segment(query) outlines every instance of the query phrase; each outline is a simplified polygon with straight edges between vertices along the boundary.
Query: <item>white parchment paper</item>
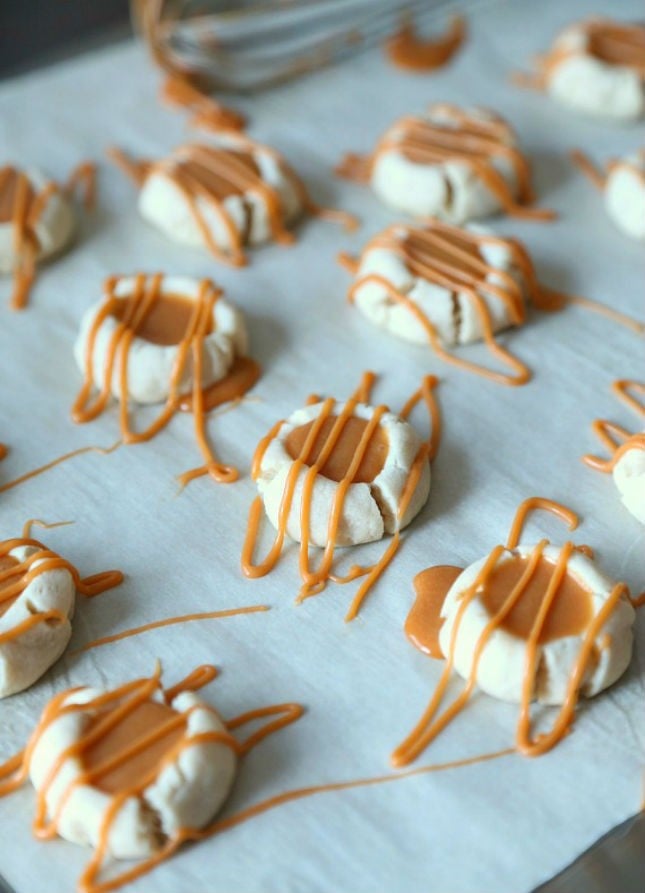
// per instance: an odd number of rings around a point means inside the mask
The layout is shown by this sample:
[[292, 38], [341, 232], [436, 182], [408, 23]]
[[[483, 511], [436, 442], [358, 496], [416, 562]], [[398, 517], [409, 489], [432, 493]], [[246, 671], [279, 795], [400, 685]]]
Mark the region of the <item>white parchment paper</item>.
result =
[[[268, 703], [295, 699], [308, 707], [301, 722], [271, 738], [245, 760], [226, 813], [294, 787], [389, 772], [388, 755], [419, 717], [442, 668], [413, 649], [401, 630], [413, 598], [411, 577], [429, 564], [470, 564], [504, 539], [519, 501], [536, 494], [563, 500], [581, 514], [578, 541], [592, 544], [604, 569], [639, 592], [645, 583], [644, 530], [621, 506], [611, 480], [582, 466], [579, 456], [597, 448], [588, 425], [598, 415], [636, 424], [609, 392], [617, 377], [643, 377], [643, 340], [604, 319], [572, 307], [559, 316], [532, 315], [527, 326], [502, 338], [536, 373], [528, 387], [507, 389], [444, 365], [425, 348], [414, 348], [377, 330], [344, 301], [348, 276], [334, 261], [339, 249], [354, 251], [394, 217], [367, 190], [332, 178], [331, 169], [345, 150], [366, 151], [394, 117], [435, 100], [489, 105], [514, 122], [532, 158], [540, 204], [557, 208], [561, 218], [549, 225], [498, 218], [493, 227], [526, 240], [544, 282], [595, 298], [643, 317], [643, 249], [620, 234], [606, 218], [599, 196], [568, 162], [565, 151], [579, 145], [601, 160], [643, 145], [643, 124], [622, 127], [575, 116], [540, 95], [513, 88], [507, 76], [547, 46], [557, 27], [597, 9], [584, 0], [486, 7], [470, 17], [471, 39], [451, 66], [432, 76], [407, 75], [390, 67], [378, 51], [239, 103], [250, 115], [252, 135], [281, 149], [304, 177], [317, 201], [356, 211], [364, 225], [353, 235], [318, 220], [302, 224], [295, 247], [253, 250], [247, 270], [219, 267], [208, 255], [174, 245], [137, 217], [132, 186], [107, 162], [101, 166], [99, 209], [82, 224], [76, 248], [42, 270], [28, 310], [19, 316], [8, 311], [9, 280], [0, 282], [0, 439], [12, 447], [0, 470], [4, 481], [83, 444], [109, 445], [119, 436], [115, 409], [87, 427], [74, 427], [68, 412], [80, 382], [71, 349], [82, 311], [99, 296], [104, 276], [141, 270], [214, 277], [247, 313], [253, 352], [266, 370], [251, 402], [211, 420], [208, 429], [222, 459], [239, 463], [243, 478], [231, 487], [200, 479], [177, 498], [175, 475], [199, 462], [190, 417], [180, 416], [153, 442], [102, 457], [86, 454], [0, 497], [0, 536], [16, 536], [27, 517], [76, 521], [41, 537], [87, 574], [118, 566], [128, 574], [123, 587], [77, 607], [73, 645], [173, 614], [266, 603], [271, 612], [164, 629], [63, 660], [32, 690], [0, 703], [2, 757], [22, 746], [45, 702], [63, 686], [114, 683], [151, 672], [160, 657], [169, 685], [203, 661], [217, 663], [222, 675], [204, 694], [226, 717]], [[645, 735], [643, 620], [633, 662], [623, 680], [581, 710], [572, 734], [547, 756], [531, 760], [513, 755], [496, 762], [293, 803], [178, 855], [131, 889], [159, 893], [330, 893], [336, 889], [364, 893], [522, 893], [556, 872], [605, 831], [639, 809]], [[347, 397], [367, 367], [381, 374], [374, 398], [399, 408], [426, 372], [438, 373], [445, 430], [428, 505], [407, 533], [399, 554], [352, 625], [342, 620], [354, 589], [334, 586], [297, 609], [292, 602], [300, 583], [293, 548], [269, 577], [253, 582], [241, 577], [239, 556], [254, 486], [247, 471], [258, 438], [313, 391]], [[137, 155], [159, 156], [186, 137], [184, 117], [156, 103], [158, 78], [138, 45], [124, 44], [5, 84], [0, 89], [0, 158], [35, 165], [61, 181], [81, 158], [103, 159], [105, 146], [115, 143]], [[88, 853], [63, 841], [40, 843], [30, 836], [35, 795], [29, 786], [0, 802], [0, 871], [19, 893], [72, 890]], [[512, 745], [517, 709], [479, 695], [419, 761], [419, 765], [466, 757]], [[555, 519], [536, 517], [530, 533], [562, 541], [567, 534]], [[379, 555], [384, 544], [356, 549], [350, 557], [362, 563]], [[623, 0], [619, 14], [639, 18], [639, 3]], [[476, 346], [463, 353], [485, 358]]]

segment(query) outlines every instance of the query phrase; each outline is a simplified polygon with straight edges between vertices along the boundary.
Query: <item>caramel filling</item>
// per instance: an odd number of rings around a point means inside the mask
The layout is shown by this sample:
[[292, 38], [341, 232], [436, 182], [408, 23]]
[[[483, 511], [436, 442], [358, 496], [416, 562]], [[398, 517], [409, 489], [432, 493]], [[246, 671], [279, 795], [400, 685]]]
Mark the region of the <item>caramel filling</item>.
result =
[[431, 657], [439, 659], [444, 657], [439, 640], [440, 631], [444, 621], [440, 614], [446, 596], [452, 585], [462, 572], [462, 568], [454, 566], [435, 566], [425, 570], [415, 576], [414, 583], [416, 600], [406, 620], [404, 629], [407, 636], [417, 648]]
[[11, 576], [11, 570], [16, 568], [19, 564], [17, 559], [9, 555], [0, 556], [0, 617], [4, 615], [18, 598], [20, 593], [6, 595], [6, 591], [12, 587], [16, 580], [16, 576]]
[[[136, 327], [136, 335], [149, 342], [162, 346], [170, 346], [179, 344], [184, 338], [194, 313], [195, 307], [194, 302], [182, 295], [160, 293], [158, 298], [147, 313]], [[133, 318], [135, 298], [130, 297], [120, 300], [111, 314], [120, 321]], [[214, 328], [212, 318], [206, 321], [204, 329], [204, 335], [210, 334]]]
[[[181, 160], [177, 162], [177, 171], [176, 175], [194, 194], [205, 193], [219, 201], [223, 200], [232, 195], [239, 195], [244, 191], [246, 182], [249, 177], [260, 178], [260, 169], [250, 153], [210, 148], [208, 159], [211, 163], [205, 163], [203, 156], [200, 160]], [[240, 177], [236, 179], [226, 175], [228, 164], [228, 155], [240, 171]], [[242, 176], [242, 170], [246, 175]]]
[[645, 27], [636, 25], [621, 25], [607, 21], [591, 23], [588, 27], [589, 51], [595, 57], [608, 64], [633, 68], [645, 77]]
[[[8, 167], [0, 171], [0, 224], [12, 222], [14, 218], [15, 206], [18, 201], [24, 202], [27, 217], [34, 200], [34, 193], [33, 188], [27, 178], [13, 167]], [[19, 195], [23, 189], [23, 196]]]
[[[318, 473], [332, 481], [339, 482], [346, 478], [358, 447], [368, 425], [366, 420], [352, 416], [347, 420], [333, 449], [324, 462]], [[382, 427], [378, 426], [372, 434], [359, 464], [350, 479], [352, 483], [371, 483], [381, 472], [386, 460], [388, 451], [388, 437]], [[305, 464], [310, 466], [318, 462], [320, 456], [338, 419], [334, 414], [325, 419], [304, 459]], [[291, 458], [295, 460], [301, 455], [316, 419], [293, 430], [287, 437], [285, 447]]]
[[[591, 593], [583, 587], [571, 573], [567, 571], [557, 590], [557, 595], [540, 631], [537, 643], [543, 644], [557, 639], [581, 634], [588, 626], [592, 617]], [[520, 597], [499, 624], [500, 628], [521, 639], [527, 639], [533, 628], [555, 570], [555, 564], [541, 557]], [[487, 579], [481, 598], [486, 609], [491, 616], [495, 616], [526, 571], [531, 559], [517, 556], [500, 562]]]
[[[135, 786], [153, 769], [161, 767], [164, 760], [179, 744], [185, 735], [186, 721], [184, 716], [166, 705], [153, 701], [144, 701], [127, 713], [92, 745], [83, 751], [82, 758], [85, 771], [93, 776], [93, 785], [112, 796]], [[93, 723], [104, 722], [106, 714], [102, 713]], [[118, 760], [120, 751], [127, 751], [127, 756]], [[99, 768], [104, 765], [113, 767], [104, 771]], [[140, 739], [142, 743], [140, 750], [135, 747]], [[164, 731], [164, 725], [169, 729]]]

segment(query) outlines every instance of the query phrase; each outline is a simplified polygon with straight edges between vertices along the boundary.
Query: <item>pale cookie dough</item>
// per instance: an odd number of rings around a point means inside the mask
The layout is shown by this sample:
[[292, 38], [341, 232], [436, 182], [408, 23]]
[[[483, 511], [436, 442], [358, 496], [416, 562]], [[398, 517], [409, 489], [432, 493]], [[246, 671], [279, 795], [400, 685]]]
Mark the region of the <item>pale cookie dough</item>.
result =
[[[388, 285], [415, 305], [433, 326], [445, 346], [466, 344], [481, 339], [484, 333], [482, 319], [472, 298], [464, 291], [450, 289], [411, 270], [405, 248], [406, 237], [411, 233], [432, 232], [431, 223], [425, 226], [396, 225], [370, 242], [361, 256], [352, 291], [352, 299], [358, 308], [372, 323], [412, 343], [427, 344], [428, 334], [418, 317], [404, 304], [391, 297]], [[478, 249], [489, 270], [476, 289], [485, 305], [492, 331], [497, 332], [514, 324], [510, 307], [518, 301], [523, 307], [525, 300], [525, 284], [517, 262], [516, 250], [511, 242], [495, 236], [481, 226], [470, 225], [464, 228], [464, 233], [493, 238], [478, 242]], [[502, 289], [509, 297], [509, 302], [486, 288], [486, 282]], [[518, 289], [509, 295], [515, 283]], [[427, 256], [433, 256], [430, 248]], [[441, 269], [439, 275], [446, 275]]]
[[[631, 659], [635, 613], [626, 597], [622, 595], [617, 605], [596, 638], [596, 660], [591, 660], [582, 683], [581, 694], [587, 697], [594, 696], [615, 682], [626, 669]], [[479, 688], [490, 695], [511, 702], [521, 702], [526, 658], [526, 640], [497, 626], [484, 647], [477, 669], [476, 681]], [[533, 698], [544, 704], [558, 705], [563, 703], [567, 686], [583, 640], [584, 633], [549, 640], [538, 645], [536, 672], [533, 687]], [[464, 679], [469, 677], [477, 641], [491, 617], [480, 595], [476, 595], [464, 611], [456, 636], [454, 648], [454, 668]], [[597, 570], [591, 558], [575, 550], [568, 561], [568, 573], [574, 577], [577, 583], [590, 593], [592, 615], [597, 615], [616, 584]], [[473, 585], [489, 556], [464, 569], [449, 590], [440, 615], [446, 619], [440, 631], [440, 646], [445, 655], [451, 654], [451, 640], [462, 593]], [[504, 550], [497, 566], [515, 556], [528, 558], [536, 546], [519, 546], [512, 551]], [[543, 552], [544, 558], [555, 564], [561, 552], [559, 547], [548, 545]]]
[[[71, 636], [71, 620], [74, 611], [76, 590], [71, 572], [64, 568], [49, 569], [35, 577], [18, 597], [0, 617], [0, 637], [8, 636], [0, 640], [0, 698], [22, 691], [32, 685], [52, 666], [65, 650]], [[11, 634], [15, 629], [35, 615], [41, 614], [57, 610], [65, 619], [52, 619], [39, 622], [17, 634]], [[18, 546], [6, 554], [21, 563], [41, 550], [32, 546]], [[35, 569], [47, 559], [41, 559], [31, 563], [31, 569]]]
[[0, 193], [0, 272], [9, 274], [20, 267], [22, 259], [19, 249], [24, 239], [17, 242], [14, 200], [15, 194], [16, 178], [21, 175], [28, 179], [31, 191], [27, 206], [25, 221], [25, 236], [33, 241], [36, 247], [36, 260], [42, 261], [64, 249], [71, 242], [76, 226], [76, 216], [72, 205], [67, 196], [42, 173], [34, 169], [23, 171], [13, 168], [2, 168], [0, 172], [2, 176], [2, 189]]
[[[213, 818], [228, 795], [236, 774], [237, 758], [232, 748], [224, 742], [199, 741], [181, 746], [175, 756], [164, 756], [168, 761], [141, 794], [128, 797], [107, 826], [107, 854], [119, 859], [142, 858], [157, 852], [169, 837], [181, 829], [201, 828]], [[93, 688], [82, 688], [66, 696], [62, 704], [88, 704], [87, 709], [60, 714], [45, 726], [38, 736], [29, 762], [29, 775], [37, 792], [44, 791], [48, 815], [56, 817], [56, 828], [60, 836], [75, 843], [97, 847], [102, 837], [102, 826], [107, 812], [122, 788], [107, 792], [98, 784], [84, 783], [82, 757], [69, 754], [55, 772], [53, 783], [47, 787], [47, 777], [64, 753], [79, 744], [98, 712], [91, 702], [106, 692]], [[217, 713], [190, 691], [176, 696], [169, 705], [174, 711], [187, 715], [183, 742], [205, 733], [227, 733], [226, 727]], [[150, 700], [163, 705], [163, 695], [158, 691]]]
[[[128, 358], [127, 397], [140, 404], [161, 403], [168, 397], [172, 372], [178, 354], [179, 344], [166, 345], [152, 342], [136, 334], [131, 343]], [[202, 357], [202, 389], [226, 377], [236, 357], [247, 355], [247, 332], [242, 313], [220, 296], [214, 303], [212, 332], [204, 337]], [[92, 375], [95, 386], [100, 389], [104, 383], [107, 353], [118, 324], [116, 316], [108, 315], [98, 329], [92, 353]], [[80, 331], [73, 349], [79, 369], [85, 373], [89, 338], [93, 324], [104, 305], [103, 300], [88, 309], [82, 319]], [[161, 296], [179, 296], [190, 302], [197, 301], [202, 280], [169, 276], [162, 279]], [[125, 300], [132, 296], [138, 277], [121, 277], [112, 292], [116, 298]], [[190, 350], [179, 388], [181, 393], [189, 391], [193, 384], [193, 360]], [[119, 348], [114, 364], [110, 384], [111, 393], [118, 399], [122, 398], [119, 380]]]
[[635, 436], [633, 447], [626, 450], [616, 463], [613, 469], [613, 480], [620, 494], [623, 504], [633, 516], [643, 524], [645, 524], [645, 431], [640, 435]]
[[[369, 482], [352, 481], [349, 485], [342, 506], [335, 543], [340, 546], [356, 545], [381, 539], [385, 533], [392, 534], [408, 525], [422, 508], [428, 497], [430, 485], [430, 467], [426, 461], [403, 518], [398, 519], [398, 507], [414, 461], [422, 444], [421, 439], [411, 425], [391, 412], [385, 412], [378, 423], [386, 438], [387, 453], [379, 473]], [[286, 442], [290, 433], [318, 418], [323, 404], [317, 403], [295, 411], [284, 423], [262, 457], [257, 484], [268, 516], [272, 524], [279, 530], [279, 515], [287, 478], [295, 461], [287, 450]], [[330, 516], [340, 483], [318, 472], [314, 480], [310, 505], [310, 543], [323, 548], [328, 545]], [[309, 466], [304, 465], [298, 473], [286, 529], [287, 534], [296, 541], [302, 540], [301, 517], [304, 486]], [[353, 418], [369, 421], [375, 410], [367, 404], [358, 404], [353, 411]], [[345, 403], [337, 403], [332, 414], [337, 417], [343, 410]]]
[[545, 87], [548, 94], [561, 103], [584, 113], [617, 120], [630, 120], [640, 118], [645, 111], [645, 86], [643, 80], [643, 72], [631, 66], [608, 62], [593, 53], [593, 30], [619, 24], [600, 19], [592, 19], [573, 24], [560, 33], [543, 65], [545, 72]]
[[[233, 174], [228, 182], [222, 198], [222, 180], [228, 176], [220, 158], [216, 163], [209, 160], [209, 145], [187, 144], [178, 148], [166, 158], [149, 165], [139, 195], [138, 206], [142, 216], [174, 240], [191, 246], [211, 248], [210, 242], [225, 253], [233, 254], [244, 244], [259, 244], [270, 240], [273, 235], [272, 214], [276, 213], [281, 226], [293, 223], [302, 212], [303, 207], [297, 179], [286, 161], [275, 152], [259, 144], [217, 136], [210, 144], [234, 160], [239, 154], [251, 156], [259, 171], [238, 182]], [[174, 175], [198, 158], [203, 172], [200, 176], [202, 186], [191, 178], [182, 189]], [[218, 189], [208, 188], [215, 176]], [[271, 205], [277, 205], [277, 211], [273, 211]]]
[[645, 240], [645, 150], [640, 151], [610, 164], [604, 186], [604, 195], [607, 212], [617, 227], [630, 237], [643, 241]]
[[[435, 216], [452, 223], [461, 224], [471, 219], [489, 216], [503, 209], [499, 199], [484, 182], [473, 165], [457, 151], [450, 151], [450, 157], [429, 164], [411, 160], [405, 153], [406, 135], [408, 131], [406, 120], [416, 121], [439, 127], [449, 134], [457, 134], [463, 130], [464, 117], [485, 126], [492, 125], [491, 134], [502, 150], [491, 152], [484, 162], [502, 181], [510, 196], [517, 199], [519, 192], [518, 176], [514, 164], [505, 149], [519, 149], [514, 130], [501, 117], [481, 108], [458, 109], [448, 105], [434, 104], [422, 115], [394, 123], [381, 138], [375, 150], [371, 172], [371, 185], [378, 196], [387, 205], [416, 216]], [[468, 138], [464, 136], [462, 140], [466, 149]]]

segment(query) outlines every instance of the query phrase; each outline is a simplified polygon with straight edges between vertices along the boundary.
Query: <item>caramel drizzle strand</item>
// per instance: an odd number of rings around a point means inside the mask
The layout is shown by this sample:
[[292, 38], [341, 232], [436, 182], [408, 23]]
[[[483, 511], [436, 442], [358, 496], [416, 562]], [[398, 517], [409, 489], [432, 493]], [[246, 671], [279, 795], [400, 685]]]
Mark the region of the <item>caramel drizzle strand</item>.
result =
[[[597, 419], [592, 424], [592, 429], [594, 433], [612, 455], [609, 459], [603, 459], [587, 453], [581, 460], [590, 468], [605, 473], [612, 472], [622, 457], [632, 449], [639, 449], [645, 451], [645, 433], [632, 433], [624, 427], [605, 419]], [[636, 398], [632, 392], [645, 395], [645, 383], [632, 379], [623, 379], [615, 381], [612, 385], [612, 392], [635, 413], [641, 417], [645, 417], [645, 405]]]
[[[525, 207], [535, 200], [530, 181], [530, 167], [526, 158], [519, 149], [504, 142], [510, 129], [500, 120], [485, 121], [472, 117], [456, 106], [444, 104], [435, 108], [450, 115], [454, 126], [447, 127], [420, 117], [406, 116], [397, 121], [394, 134], [381, 139], [370, 156], [347, 155], [336, 169], [338, 176], [369, 183], [377, 160], [384, 154], [392, 151], [412, 155], [415, 163], [431, 165], [457, 160], [468, 165], [476, 175], [496, 197], [504, 211], [511, 216], [537, 220], [551, 220], [556, 216], [553, 210]], [[496, 158], [504, 158], [512, 165], [518, 185], [519, 201], [516, 201], [505, 179], [494, 167], [492, 161]]]
[[[211, 825], [204, 829], [180, 828], [158, 853], [142, 861], [134, 868], [103, 883], [96, 881], [106, 859], [111, 828], [123, 805], [132, 797], [139, 797], [169, 764], [176, 762], [185, 749], [204, 743], [214, 743], [227, 745], [238, 757], [243, 757], [268, 736], [298, 720], [303, 715], [303, 708], [297, 703], [277, 704], [249, 711], [225, 723], [228, 732], [186, 733], [191, 712], [204, 706], [192, 707], [132, 741], [90, 770], [81, 771], [64, 789], [51, 816], [47, 813], [47, 796], [63, 767], [69, 759], [82, 760], [83, 754], [137, 708], [162, 690], [160, 684], [161, 669], [159, 664], [153, 676], [128, 683], [82, 704], [64, 704], [64, 700], [75, 690], [60, 693], [48, 704], [25, 749], [0, 766], [0, 797], [16, 790], [26, 780], [34, 750], [39, 740], [53, 722], [63, 715], [91, 711], [97, 711], [97, 718], [77, 740], [59, 755], [38, 791], [33, 829], [35, 836], [41, 839], [50, 839], [55, 836], [63, 809], [76, 789], [97, 784], [101, 778], [176, 729], [184, 729], [184, 734], [159, 762], [139, 777], [136, 783], [113, 795], [104, 815], [97, 846], [80, 879], [79, 890], [96, 893], [116, 889], [128, 881], [145, 874], [173, 852], [186, 840], [203, 838], [218, 830], [217, 825]], [[180, 692], [197, 690], [217, 676], [216, 667], [205, 665], [199, 667], [183, 680], [164, 692], [164, 700], [169, 705]], [[266, 718], [270, 720], [241, 742], [229, 733], [249, 723]]]
[[[257, 542], [262, 506], [262, 497], [257, 497], [251, 505], [246, 536], [242, 554], [242, 570], [247, 577], [256, 578], [266, 575], [276, 564], [282, 552], [287, 526], [300, 473], [306, 469], [301, 499], [301, 535], [299, 566], [303, 583], [296, 602], [320, 593], [329, 579], [337, 583], [347, 583], [359, 577], [365, 577], [352, 602], [344, 620], [351, 621], [356, 617], [369, 591], [393, 558], [399, 546], [401, 532], [397, 529], [383, 555], [374, 565], [365, 567], [354, 565], [344, 577], [332, 574], [339, 524], [348, 490], [369, 446], [372, 437], [387, 407], [383, 405], [376, 407], [357, 446], [353, 459], [342, 480], [338, 482], [329, 517], [327, 542], [317, 569], [310, 569], [310, 515], [315, 479], [327, 461], [359, 402], [368, 401], [375, 378], [374, 373], [366, 372], [356, 392], [347, 402], [332, 426], [315, 462], [308, 462], [313, 447], [325, 422], [334, 412], [336, 401], [330, 397], [323, 401], [320, 413], [314, 421], [298, 456], [293, 460], [286, 479], [279, 512], [278, 529], [272, 546], [261, 563], [254, 563], [253, 558]], [[426, 462], [435, 456], [440, 436], [440, 414], [433, 392], [439, 380], [433, 376], [426, 376], [420, 389], [410, 398], [401, 414], [404, 419], [421, 400], [426, 404], [432, 423], [432, 432], [429, 440], [422, 444], [414, 460], [398, 506], [398, 520], [403, 517]], [[280, 420], [259, 444], [253, 460], [252, 476], [257, 479], [264, 454], [284, 422]]]
[[106, 448], [94, 446], [89, 446], [76, 449], [64, 454], [61, 456], [0, 486], [0, 493], [10, 490], [23, 483], [44, 473], [52, 468], [64, 463], [68, 460], [87, 453], [97, 453], [100, 455], [108, 455], [115, 451], [122, 445], [122, 441], [119, 441]]
[[[484, 341], [490, 352], [513, 372], [509, 373], [498, 372], [459, 357], [445, 348], [435, 327], [421, 308], [383, 276], [373, 273], [363, 275], [353, 283], [348, 292], [348, 300], [353, 303], [358, 289], [370, 282], [377, 283], [386, 290], [389, 297], [406, 307], [422, 327], [434, 352], [446, 362], [505, 385], [522, 385], [530, 379], [531, 373], [528, 367], [495, 341], [490, 312], [481, 294], [483, 290], [500, 299], [506, 305], [513, 325], [521, 325], [526, 319], [521, 287], [510, 274], [474, 257], [460, 246], [457, 239], [478, 247], [484, 244], [502, 244], [509, 247], [532, 299], [539, 304], [540, 288], [528, 253], [519, 242], [481, 235], [446, 224], [432, 217], [426, 228], [393, 225], [372, 239], [364, 249], [381, 248], [391, 251], [404, 261], [411, 274], [446, 288], [453, 293], [464, 293], [475, 307], [484, 331]], [[484, 281], [491, 274], [502, 278], [503, 284]], [[341, 261], [348, 267], [348, 259], [341, 256]], [[441, 251], [442, 259], [435, 257], [435, 251]]]
[[385, 42], [385, 51], [390, 61], [399, 67], [414, 71], [425, 71], [437, 69], [448, 63], [460, 48], [467, 34], [466, 20], [460, 16], [454, 16], [444, 34], [437, 38], [424, 40], [420, 39], [417, 34], [412, 20], [405, 17], [399, 30]]
[[[241, 151], [255, 157], [256, 152], [271, 156], [295, 188], [302, 206], [309, 214], [341, 223], [349, 231], [357, 226], [356, 218], [344, 212], [321, 207], [312, 200], [303, 182], [284, 162], [278, 153], [247, 138], [238, 137], [234, 148], [201, 145], [193, 143], [181, 146], [168, 158], [157, 161], [132, 162], [120, 149], [109, 149], [108, 156], [140, 187], [149, 175], [161, 175], [171, 181], [181, 193], [210, 253], [220, 261], [238, 267], [246, 265], [247, 259], [243, 250], [246, 234], [241, 232], [221, 199], [188, 168], [190, 163], [197, 165], [230, 187], [239, 195], [252, 194], [257, 196], [266, 208], [271, 235], [274, 241], [284, 245], [293, 243], [294, 237], [285, 226], [283, 205], [280, 193], [238, 157]], [[222, 250], [212, 236], [210, 227], [199, 204], [201, 200], [218, 216], [226, 231], [230, 250]]]
[[[526, 569], [499, 609], [490, 619], [482, 631], [475, 645], [470, 673], [461, 692], [443, 712], [439, 712], [448, 687], [453, 667], [456, 643], [462, 619], [468, 607], [485, 585], [505, 551], [516, 547], [527, 517], [535, 508], [550, 511], [566, 522], [571, 530], [578, 525], [577, 516], [564, 506], [546, 499], [534, 498], [524, 502], [518, 509], [506, 547], [499, 545], [493, 549], [473, 584], [462, 594], [451, 634], [448, 653], [442, 674], [430, 702], [416, 726], [392, 755], [392, 765], [399, 766], [412, 762], [437, 736], [466, 705], [475, 687], [479, 662], [487, 642], [521, 597], [539, 563], [548, 540], [541, 540], [531, 554]], [[562, 548], [547, 590], [526, 641], [525, 664], [520, 709], [516, 733], [516, 749], [527, 756], [538, 756], [550, 750], [568, 731], [573, 719], [581, 687], [593, 653], [596, 638], [621, 599], [628, 591], [625, 583], [618, 583], [602, 607], [589, 623], [568, 681], [564, 702], [549, 732], [531, 736], [530, 706], [537, 668], [538, 642], [561, 583], [567, 574], [568, 560], [577, 547], [568, 541]]]
[[102, 387], [91, 401], [91, 395], [94, 388], [94, 350], [98, 333], [105, 320], [117, 310], [122, 300], [114, 294], [120, 277], [112, 277], [105, 282], [106, 298], [91, 327], [87, 344], [84, 381], [71, 410], [73, 420], [78, 423], [86, 423], [97, 417], [105, 410], [111, 397], [111, 387], [114, 375], [118, 376], [120, 395], [120, 425], [123, 444], [136, 444], [149, 440], [166, 427], [179, 409], [182, 396], [179, 390], [191, 351], [193, 362], [193, 390], [192, 395], [195, 433], [199, 448], [205, 460], [205, 465], [184, 473], [179, 480], [184, 484], [197, 477], [207, 474], [219, 483], [232, 483], [240, 477], [237, 468], [219, 463], [208, 443], [205, 430], [206, 423], [201, 376], [204, 341], [214, 321], [213, 308], [221, 293], [208, 278], [203, 280], [183, 337], [177, 346], [177, 353], [170, 377], [168, 398], [158, 417], [142, 432], [134, 432], [130, 425], [129, 399], [127, 393], [129, 351], [134, 338], [162, 293], [163, 276], [159, 274], [149, 277], [139, 273], [123, 316], [117, 323], [107, 348]]
[[[93, 597], [119, 585], [123, 582], [124, 576], [120, 571], [106, 571], [81, 579], [79, 572], [75, 566], [36, 540], [28, 537], [20, 537], [0, 542], [0, 559], [10, 556], [11, 551], [20, 547], [32, 546], [38, 550], [21, 561], [0, 571], [0, 605], [17, 600], [32, 582], [44, 574], [53, 570], [64, 569], [70, 573], [77, 591], [88, 598]], [[23, 621], [0, 635], [0, 642], [12, 640], [39, 623], [62, 623], [68, 618], [59, 611], [52, 610], [34, 613]]]
[[251, 606], [205, 612], [191, 613], [163, 619], [149, 623], [90, 641], [75, 651], [71, 652], [72, 655], [84, 652], [153, 630], [173, 625], [202, 620], [217, 619], [241, 615], [270, 611], [269, 605], [256, 605]]

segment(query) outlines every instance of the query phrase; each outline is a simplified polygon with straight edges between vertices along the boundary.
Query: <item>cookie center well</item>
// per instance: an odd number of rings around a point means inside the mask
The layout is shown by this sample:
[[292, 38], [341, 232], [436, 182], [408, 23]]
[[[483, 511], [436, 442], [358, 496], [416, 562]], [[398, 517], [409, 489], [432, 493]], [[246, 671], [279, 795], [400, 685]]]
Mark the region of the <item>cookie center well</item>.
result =
[[[552, 603], [538, 640], [540, 644], [564, 637], [578, 635], [585, 631], [592, 619], [591, 593], [581, 585], [571, 573], [566, 573]], [[531, 577], [514, 606], [498, 626], [518, 638], [528, 638], [545, 596], [556, 566], [553, 562], [541, 557]], [[484, 606], [491, 616], [499, 610], [525, 571], [530, 559], [516, 556], [497, 565], [486, 582], [481, 596]]]
[[[136, 330], [137, 337], [160, 346], [170, 346], [179, 344], [184, 338], [195, 307], [195, 302], [180, 294], [169, 293], [160, 294]], [[121, 321], [131, 312], [133, 299], [126, 298], [118, 302], [118, 307], [112, 315]], [[212, 318], [209, 322], [205, 335], [213, 331]]]
[[[346, 477], [361, 439], [369, 422], [352, 416], [345, 423], [331, 452], [318, 473], [331, 480], [339, 482]], [[381, 426], [377, 426], [370, 439], [356, 472], [352, 477], [352, 482], [371, 483], [381, 471], [385, 463], [389, 447], [387, 434]], [[325, 419], [312, 447], [304, 458], [305, 464], [310, 466], [316, 463], [328, 440], [337, 418], [333, 415]], [[286, 437], [286, 450], [292, 459], [297, 459], [300, 455], [310, 431], [316, 420], [296, 428]]]
[[637, 69], [645, 76], [645, 28], [636, 26], [630, 27], [613, 26], [608, 23], [598, 23], [591, 26], [589, 32], [589, 52], [598, 59], [610, 65], [625, 66]]
[[201, 147], [198, 156], [180, 160], [179, 165], [182, 180], [189, 184], [191, 192], [196, 195], [202, 192], [219, 201], [233, 195], [239, 195], [246, 191], [246, 185], [243, 181], [255, 181], [261, 177], [260, 169], [251, 153], [208, 147]]
[[[139, 786], [143, 780], [160, 767], [163, 760], [179, 743], [185, 735], [186, 721], [166, 732], [162, 732], [162, 727], [179, 716], [178, 712], [163, 704], [152, 701], [144, 701], [132, 709], [113, 727], [88, 748], [83, 751], [82, 757], [83, 767], [86, 772], [91, 772], [111, 760], [112, 766], [92, 781], [93, 786], [109, 794], [114, 795]], [[139, 748], [136, 744], [146, 738], [151, 739]], [[94, 721], [104, 720], [105, 712]]]
[[17, 559], [8, 555], [0, 557], [0, 616], [3, 616], [9, 609], [19, 596], [15, 595], [8, 598], [4, 598], [4, 591], [15, 584], [17, 578], [14, 576], [4, 579], [2, 579], [3, 572], [7, 571], [20, 563]]

